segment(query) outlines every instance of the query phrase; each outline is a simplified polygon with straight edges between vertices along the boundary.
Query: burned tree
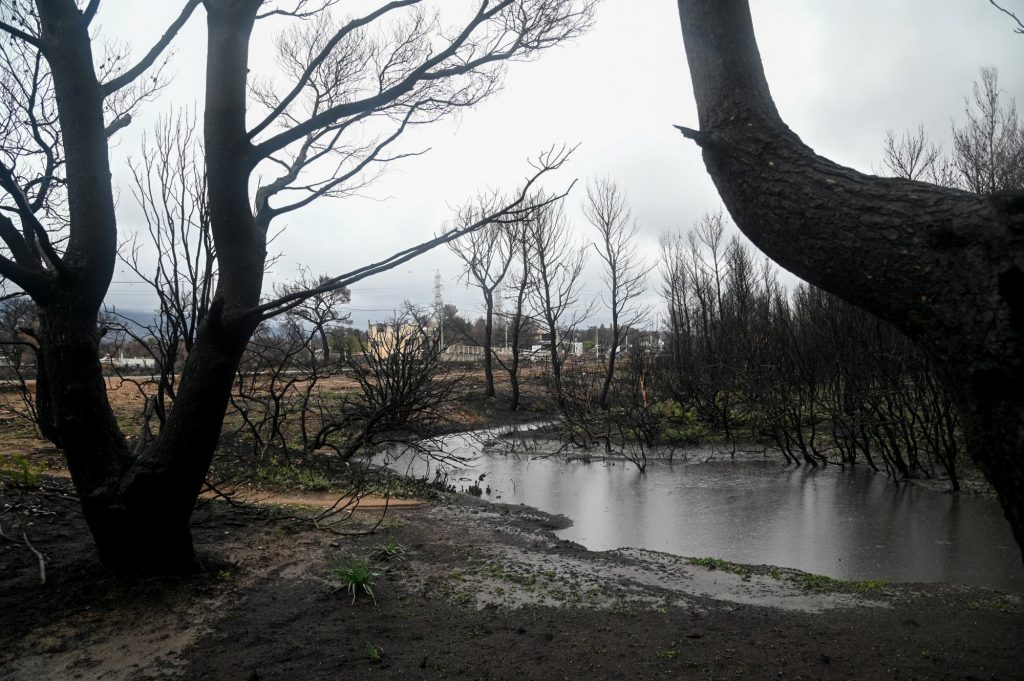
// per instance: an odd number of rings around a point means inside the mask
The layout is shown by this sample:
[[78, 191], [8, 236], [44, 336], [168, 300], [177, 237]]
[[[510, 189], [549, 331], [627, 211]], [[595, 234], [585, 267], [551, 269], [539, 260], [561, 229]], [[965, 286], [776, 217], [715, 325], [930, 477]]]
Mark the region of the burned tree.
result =
[[755, 39], [749, 8], [745, 0], [679, 0], [678, 7], [701, 129], [679, 128], [700, 146], [706, 166], [736, 224], [758, 247], [793, 273], [893, 323], [928, 353], [962, 416], [969, 453], [998, 493], [1018, 543], [1024, 547], [1024, 231], [1024, 194], [1014, 192], [985, 195], [897, 178], [881, 178], [856, 172], [815, 154], [783, 123], [770, 94]]
[[150, 438], [149, 419], [154, 415], [161, 424], [165, 421], [170, 403], [175, 399], [177, 380], [183, 358], [192, 350], [198, 331], [209, 308], [216, 282], [216, 256], [210, 227], [204, 175], [196, 156], [196, 124], [192, 118], [180, 112], [175, 116], [164, 116], [157, 125], [153, 137], [143, 136], [141, 157], [130, 161], [132, 193], [142, 213], [145, 230], [137, 230], [120, 249], [118, 257], [156, 295], [158, 306], [152, 322], [140, 322], [110, 310], [110, 317], [122, 333], [146, 349], [155, 363], [156, 392], [149, 394], [144, 386], [139, 386], [146, 398], [146, 413], [140, 439]]
[[613, 181], [603, 178], [588, 185], [584, 211], [585, 216], [598, 233], [596, 248], [601, 262], [607, 298], [603, 301], [611, 314], [611, 332], [604, 378], [597, 401], [602, 409], [608, 409], [608, 397], [614, 375], [619, 346], [623, 343], [631, 329], [643, 325], [648, 316], [648, 311], [636, 302], [646, 289], [646, 271], [644, 262], [637, 252], [636, 239], [640, 228], [632, 218], [624, 194]]
[[[135, 64], [121, 51], [102, 61], [95, 58], [90, 26], [103, 2], [92, 0], [82, 9], [74, 0], [17, 1], [0, 9], [4, 142], [0, 151], [0, 240], [0, 274], [27, 293], [39, 308], [39, 416], [58, 437], [104, 566], [135, 573], [190, 571], [196, 567], [188, 522], [216, 447], [236, 369], [250, 336], [261, 322], [294, 308], [313, 295], [348, 286], [496, 219], [495, 215], [314, 287], [268, 300], [261, 299], [269, 229], [275, 218], [365, 182], [382, 164], [407, 154], [389, 151], [409, 126], [429, 122], [476, 104], [497, 89], [507, 60], [532, 58], [588, 28], [592, 18], [592, 1], [500, 0], [480, 2], [453, 27], [421, 8], [421, 0], [395, 0], [359, 17], [336, 21], [330, 13], [334, 2], [299, 3], [302, 12], [261, 0], [189, 0], [155, 45]], [[209, 222], [219, 275], [209, 305], [181, 371], [174, 402], [158, 435], [143, 451], [133, 453], [108, 404], [99, 361], [97, 315], [112, 278], [119, 241], [107, 139], [130, 123], [133, 109], [154, 94], [163, 57], [174, 37], [200, 6], [205, 10], [207, 44], [203, 136]], [[300, 25], [279, 40], [279, 65], [289, 84], [278, 90], [273, 81], [254, 81], [249, 74], [250, 39], [257, 22], [271, 16]], [[553, 152], [540, 162], [538, 173], [558, 165], [564, 157]], [[521, 208], [522, 193], [500, 208], [503, 215]], [[253, 177], [272, 178], [249, 195]]]
[[[456, 241], [449, 242], [449, 249], [464, 263], [461, 278], [480, 290], [484, 303], [484, 333], [483, 340], [485, 379], [485, 396], [495, 397], [493, 366], [493, 335], [496, 293], [503, 282], [515, 255], [514, 246], [505, 227], [500, 224], [493, 224], [471, 233]], [[492, 199], [483, 201], [479, 207], [468, 207], [463, 210], [460, 219], [461, 224], [472, 224], [483, 214], [491, 212]]]
[[506, 299], [509, 304], [509, 309], [503, 313], [503, 319], [509, 344], [507, 357], [497, 357], [499, 362], [509, 375], [510, 387], [509, 408], [514, 411], [519, 408], [521, 395], [520, 372], [523, 356], [523, 345], [524, 337], [533, 324], [533, 319], [528, 309], [528, 295], [532, 285], [530, 261], [531, 257], [528, 236], [528, 220], [521, 219], [507, 226], [506, 231], [510, 252], [515, 263], [506, 279]]
[[[347, 287], [335, 288], [328, 286], [324, 291], [309, 297], [288, 311], [287, 315], [300, 323], [308, 324], [319, 341], [320, 360], [328, 364], [332, 358], [328, 334], [331, 325], [347, 322], [350, 316], [340, 308], [351, 301], [351, 293]], [[331, 278], [327, 275], [314, 276], [304, 268], [299, 278], [275, 288], [275, 293], [281, 297], [297, 292], [316, 289], [329, 283]]]
[[976, 193], [989, 195], [1001, 192], [1024, 190], [1024, 128], [1019, 124], [1014, 100], [1007, 103], [1002, 99], [998, 83], [998, 71], [993, 67], [981, 67], [979, 81], [974, 83], [971, 98], [966, 101], [965, 111], [967, 119], [964, 125], [953, 127], [953, 164], [957, 171], [956, 186]]
[[526, 221], [526, 237], [529, 249], [531, 286], [528, 293], [534, 315], [547, 337], [545, 343], [550, 362], [551, 388], [558, 408], [563, 411], [567, 404], [562, 377], [563, 368], [568, 352], [567, 343], [571, 342], [577, 324], [589, 314], [589, 310], [581, 312], [577, 307], [580, 302], [583, 270], [588, 252], [572, 242], [568, 219], [561, 202], [550, 202], [542, 197]]

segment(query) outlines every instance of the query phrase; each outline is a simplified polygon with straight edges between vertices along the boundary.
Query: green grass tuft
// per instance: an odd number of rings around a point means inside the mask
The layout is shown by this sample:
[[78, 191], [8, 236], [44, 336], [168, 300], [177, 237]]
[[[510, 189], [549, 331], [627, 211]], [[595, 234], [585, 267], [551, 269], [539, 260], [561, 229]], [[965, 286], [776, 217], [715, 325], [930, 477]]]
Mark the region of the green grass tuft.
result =
[[383, 574], [376, 566], [364, 559], [350, 559], [343, 561], [337, 561], [330, 568], [331, 575], [345, 586], [352, 599], [351, 603], [353, 606], [357, 595], [360, 590], [370, 596], [375, 606], [376, 604], [373, 588], [375, 580]]
[[404, 559], [404, 555], [407, 550], [405, 546], [397, 541], [394, 537], [389, 537], [386, 541], [375, 546], [376, 553], [379, 560], [386, 561], [400, 561]]

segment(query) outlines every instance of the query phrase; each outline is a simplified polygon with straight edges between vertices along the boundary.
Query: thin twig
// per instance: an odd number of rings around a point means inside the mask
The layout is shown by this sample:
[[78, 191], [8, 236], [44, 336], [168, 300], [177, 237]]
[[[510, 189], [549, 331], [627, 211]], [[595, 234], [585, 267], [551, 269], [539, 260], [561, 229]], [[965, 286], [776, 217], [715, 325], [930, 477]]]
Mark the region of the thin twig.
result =
[[999, 10], [1013, 19], [1017, 23], [1018, 27], [1014, 28], [1014, 32], [1020, 34], [1024, 34], [1024, 22], [1014, 13], [996, 3], [995, 0], [989, 0], [991, 4]]
[[44, 557], [29, 541], [25, 532], [23, 534], [24, 543], [36, 557], [38, 561], [40, 577], [40, 585], [45, 585], [46, 579], [45, 561]]

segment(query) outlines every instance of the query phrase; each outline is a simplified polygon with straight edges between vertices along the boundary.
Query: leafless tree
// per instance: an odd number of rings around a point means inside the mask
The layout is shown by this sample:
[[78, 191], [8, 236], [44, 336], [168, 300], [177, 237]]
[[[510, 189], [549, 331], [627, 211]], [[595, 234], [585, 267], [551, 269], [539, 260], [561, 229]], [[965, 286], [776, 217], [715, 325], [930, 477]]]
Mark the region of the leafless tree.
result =
[[367, 348], [360, 362], [353, 360], [350, 365], [360, 389], [357, 394], [333, 406], [324, 405], [319, 416], [321, 424], [315, 439], [315, 447], [333, 449], [341, 461], [348, 461], [360, 451], [387, 444], [401, 444], [430, 455], [435, 453], [430, 441], [449, 429], [451, 424], [451, 406], [465, 380], [464, 374], [451, 369], [442, 359], [445, 349], [435, 329], [427, 325], [427, 317], [409, 305], [387, 323], [392, 332], [384, 335], [381, 344]]
[[[178, 375], [183, 359], [191, 351], [210, 304], [217, 282], [216, 255], [210, 227], [204, 171], [197, 162], [199, 154], [195, 123], [191, 115], [180, 111], [177, 115], [161, 117], [152, 138], [143, 137], [141, 158], [130, 161], [133, 195], [142, 212], [145, 229], [136, 228], [119, 250], [119, 259], [157, 295], [158, 307], [151, 322], [127, 318], [113, 309], [108, 312], [122, 332], [148, 351], [156, 364], [156, 390], [152, 394], [140, 385], [147, 400], [146, 411], [164, 424], [171, 401], [175, 400]], [[144, 418], [139, 437], [148, 442], [150, 435], [148, 418]]]
[[254, 471], [269, 465], [290, 465], [291, 449], [288, 441], [293, 433], [291, 427], [297, 420], [301, 434], [301, 450], [307, 449], [308, 442], [306, 422], [307, 408], [312, 393], [327, 373], [321, 363], [308, 361], [314, 346], [315, 331], [302, 328], [292, 319], [285, 319], [284, 323], [276, 324], [268, 321], [260, 325], [252, 335], [237, 369], [237, 377], [230, 398], [229, 421], [233, 422], [237, 439], [247, 444], [243, 449], [249, 453], [248, 465]]
[[547, 336], [546, 345], [550, 362], [551, 388], [559, 409], [565, 409], [566, 401], [562, 383], [562, 369], [577, 325], [590, 314], [590, 305], [581, 305], [582, 274], [588, 251], [574, 242], [562, 202], [550, 202], [542, 197], [531, 212], [525, 226], [530, 252], [531, 286], [529, 296], [533, 312]]
[[962, 416], [969, 452], [997, 492], [1018, 543], [1024, 548], [1024, 375], [1024, 195], [1018, 191], [984, 195], [896, 178], [881, 178], [859, 173], [815, 154], [783, 122], [772, 99], [757, 48], [748, 3], [744, 0], [680, 0], [678, 4], [687, 57], [699, 115], [700, 129], [679, 128], [700, 146], [707, 168], [736, 224], [758, 247], [790, 271], [891, 322], [922, 347], [934, 364]]
[[604, 302], [611, 314], [611, 338], [608, 349], [605, 375], [597, 401], [603, 410], [608, 408], [608, 397], [615, 371], [616, 358], [621, 344], [625, 341], [630, 329], [643, 325], [649, 317], [649, 310], [637, 304], [637, 299], [645, 292], [647, 281], [645, 264], [637, 251], [638, 226], [632, 217], [624, 195], [617, 185], [606, 177], [591, 182], [587, 189], [587, 196], [583, 208], [585, 216], [598, 232], [596, 247], [602, 265], [607, 297]]
[[[311, 326], [320, 343], [320, 355], [323, 362], [328, 363], [332, 359], [328, 335], [329, 325], [347, 322], [349, 315], [340, 308], [351, 301], [351, 293], [347, 287], [329, 289], [311, 296], [289, 310], [287, 314], [293, 318]], [[327, 275], [312, 276], [309, 271], [304, 269], [296, 280], [276, 287], [274, 292], [279, 296], [286, 296], [297, 291], [316, 289], [327, 283], [331, 278]]]
[[998, 71], [993, 67], [981, 67], [980, 82], [974, 82], [971, 99], [965, 101], [966, 123], [961, 127], [953, 126], [953, 161], [959, 175], [959, 184], [965, 189], [982, 195], [1010, 191], [1024, 191], [1024, 129], [1018, 121], [1015, 102], [1012, 98], [1006, 103], [998, 84]]
[[726, 220], [720, 212], [705, 214], [686, 235], [663, 236], [661, 247], [663, 287], [662, 292], [666, 299], [670, 334], [671, 369], [663, 379], [669, 381], [669, 390], [683, 408], [696, 410], [703, 419], [730, 436], [734, 373], [738, 359], [735, 352], [736, 328], [730, 307], [730, 292], [743, 290], [743, 282], [749, 278], [748, 263], [736, 242], [726, 242]]
[[[483, 340], [485, 379], [485, 396], [495, 397], [493, 366], [493, 339], [495, 304], [495, 295], [504, 281], [515, 255], [515, 245], [511, 237], [512, 231], [502, 224], [492, 224], [449, 243], [449, 249], [463, 262], [463, 270], [460, 277], [479, 289], [484, 301], [484, 335]], [[482, 215], [492, 212], [493, 198], [480, 199], [479, 205], [465, 207], [460, 214], [460, 224], [472, 224]]]
[[[336, 481], [349, 485], [362, 479], [370, 458], [384, 445], [400, 445], [435, 458], [446, 456], [433, 444], [438, 436], [451, 429], [452, 404], [462, 387], [463, 375], [441, 360], [445, 348], [439, 343], [435, 326], [425, 327], [426, 317], [409, 306], [385, 325], [389, 332], [376, 336], [372, 345], [348, 361], [327, 363], [314, 357], [313, 350], [320, 344], [319, 333], [289, 316], [278, 324], [264, 323], [251, 338], [239, 369], [220, 450], [214, 464], [218, 491], [229, 492], [238, 485], [260, 479], [327, 482]], [[340, 389], [329, 381], [343, 374], [354, 379], [359, 389]]]
[[[268, 237], [274, 218], [364, 183], [382, 163], [416, 152], [390, 150], [404, 130], [472, 106], [497, 89], [507, 61], [535, 58], [544, 50], [577, 36], [592, 23], [593, 0], [484, 0], [454, 25], [422, 9], [422, 0], [393, 0], [360, 17], [335, 19], [329, 2], [287, 8], [269, 0], [188, 0], [152, 48], [135, 62], [123, 49], [97, 59], [90, 27], [103, 2], [92, 0], [82, 9], [74, 0], [21, 0], [3, 4], [0, 23], [5, 135], [0, 153], [0, 238], [4, 243], [0, 274], [31, 296], [40, 308], [39, 352], [44, 368], [37, 383], [40, 416], [59, 437], [103, 565], [127, 572], [170, 572], [196, 569], [189, 520], [215, 450], [235, 372], [250, 335], [261, 322], [297, 306], [310, 296], [350, 285], [496, 219], [495, 215], [309, 289], [261, 300]], [[160, 87], [159, 69], [176, 34], [200, 6], [205, 12], [207, 35], [203, 151], [210, 228], [219, 272], [209, 306], [181, 372], [173, 404], [157, 437], [143, 452], [132, 452], [109, 406], [99, 362], [97, 317], [114, 271], [118, 242], [108, 138], [130, 122], [133, 110]], [[282, 80], [261, 79], [249, 73], [249, 44], [256, 22], [270, 16], [298, 25], [278, 41]], [[555, 152], [539, 161], [538, 174], [559, 165], [564, 157]], [[522, 194], [501, 205], [500, 214], [513, 213], [522, 206]], [[263, 179], [250, 196], [254, 175]], [[528, 192], [537, 174], [523, 185]]]
[[529, 234], [529, 218], [525, 216], [505, 227], [509, 250], [514, 264], [510, 266], [511, 270], [506, 276], [505, 300], [508, 307], [502, 313], [505, 330], [509, 343], [509, 353], [497, 356], [497, 360], [509, 375], [510, 387], [509, 408], [514, 411], [519, 408], [521, 396], [520, 373], [523, 356], [523, 344], [527, 342], [526, 335], [535, 323], [528, 309], [529, 292], [532, 286], [531, 252]]
[[892, 176], [928, 182], [942, 186], [952, 186], [956, 181], [956, 171], [944, 156], [941, 148], [930, 142], [923, 126], [919, 125], [915, 132], [907, 131], [899, 138], [891, 129], [885, 133], [883, 163]]

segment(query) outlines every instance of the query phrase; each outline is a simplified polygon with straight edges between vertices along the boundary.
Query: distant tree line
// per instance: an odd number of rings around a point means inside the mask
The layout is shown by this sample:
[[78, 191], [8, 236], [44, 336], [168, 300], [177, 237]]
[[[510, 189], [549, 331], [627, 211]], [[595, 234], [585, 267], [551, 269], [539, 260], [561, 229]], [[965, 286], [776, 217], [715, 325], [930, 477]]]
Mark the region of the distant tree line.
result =
[[963, 447], [957, 414], [926, 358], [903, 335], [884, 322], [811, 285], [801, 284], [791, 294], [778, 282], [776, 269], [767, 260], [755, 264], [748, 248], [737, 237], [725, 242], [722, 215], [707, 215], [688, 236], [674, 235], [663, 239], [661, 263], [665, 282], [661, 291], [667, 306], [666, 351], [659, 358], [660, 393], [703, 429], [731, 439], [768, 439], [792, 464], [863, 463], [902, 478], [948, 475], [954, 488], [958, 488], [957, 464]]

